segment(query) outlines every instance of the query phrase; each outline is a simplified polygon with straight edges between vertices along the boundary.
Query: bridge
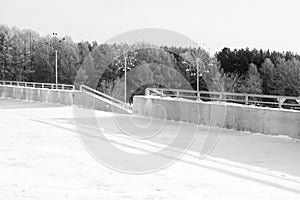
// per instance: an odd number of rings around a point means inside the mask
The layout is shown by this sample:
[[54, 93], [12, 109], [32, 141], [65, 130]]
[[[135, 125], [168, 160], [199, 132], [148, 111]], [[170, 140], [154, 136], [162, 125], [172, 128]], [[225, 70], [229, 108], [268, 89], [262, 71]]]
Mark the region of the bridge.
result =
[[[0, 190], [9, 197], [13, 196], [17, 199], [84, 199], [88, 193], [90, 199], [95, 199], [101, 196], [114, 198], [154, 198], [159, 197], [167, 199], [184, 198], [182, 191], [189, 191], [190, 195], [202, 197], [208, 196], [214, 199], [231, 199], [235, 198], [244, 199], [300, 199], [300, 149], [297, 131], [299, 112], [277, 108], [272, 109], [258, 107], [254, 105], [234, 105], [230, 103], [225, 103], [225, 99], [218, 97], [218, 102], [201, 100], [202, 96], [196, 101], [188, 99], [199, 97], [195, 94], [187, 96], [187, 91], [164, 91], [160, 89], [149, 89], [146, 96], [138, 96], [134, 98], [133, 107], [84, 85], [77, 91], [72, 85], [58, 85], [31, 83], [0, 82], [0, 128], [2, 137], [0, 141], [1, 154], [0, 171], [1, 175]], [[86, 145], [82, 145], [82, 135], [78, 133], [78, 126], [87, 128], [89, 136], [84, 139], [91, 143], [95, 140], [101, 140], [95, 127], [87, 121], [78, 119], [84, 117], [74, 114], [78, 108], [83, 113], [92, 112], [111, 143], [121, 149], [138, 154], [146, 154], [150, 151], [154, 151], [170, 144], [170, 140], [174, 135], [174, 129], [179, 128], [186, 130], [193, 130], [196, 136], [192, 144], [179, 159], [175, 157], [176, 162], [164, 169], [148, 174], [137, 176], [117, 172], [99, 163], [88, 153]], [[128, 116], [140, 125], [146, 125], [151, 118], [151, 130], [159, 129], [163, 123], [165, 128], [154, 140], [134, 139], [134, 136], [123, 133], [115, 119], [126, 120]], [[252, 116], [260, 115], [265, 120], [271, 121], [275, 119], [277, 124], [282, 120], [283, 126], [289, 121], [289, 126], [293, 126], [292, 131], [286, 130], [280, 134], [272, 132], [256, 132], [245, 125], [250, 122], [236, 122], [242, 119], [247, 113]], [[115, 160], [119, 163], [126, 162], [126, 158], [115, 157], [111, 152], [106, 152], [110, 160]], [[192, 115], [196, 111], [203, 113], [211, 113], [209, 117]], [[235, 115], [237, 109], [242, 114], [235, 118], [226, 118], [227, 114]], [[179, 139], [184, 142], [189, 136], [190, 132], [186, 131], [185, 135], [180, 135]], [[214, 146], [208, 150], [205, 145], [210, 141], [216, 141]], [[122, 127], [135, 133], [131, 126], [121, 123]], [[181, 151], [181, 144], [175, 144], [172, 150]], [[187, 112], [180, 112], [180, 117], [174, 110], [184, 110], [190, 108]], [[214, 115], [221, 112], [225, 113], [221, 118]], [[205, 158], [199, 159], [201, 153], [205, 153]], [[258, 117], [251, 122], [260, 123]], [[161, 157], [172, 155], [161, 153]], [[248, 104], [253, 103], [250, 96]], [[165, 108], [161, 113], [160, 105]], [[143, 132], [139, 134], [148, 134]]]

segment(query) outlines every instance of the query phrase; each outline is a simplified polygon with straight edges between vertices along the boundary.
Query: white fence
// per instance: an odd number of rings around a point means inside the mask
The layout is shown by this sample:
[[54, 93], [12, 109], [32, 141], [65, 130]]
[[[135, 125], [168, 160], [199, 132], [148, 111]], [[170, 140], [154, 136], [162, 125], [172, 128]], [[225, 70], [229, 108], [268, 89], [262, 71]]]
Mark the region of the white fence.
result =
[[168, 89], [162, 88], [146, 88], [146, 95], [166, 97], [182, 98], [186, 99], [195, 100], [212, 101], [225, 102], [236, 103], [248, 105], [252, 105], [266, 107], [272, 107], [292, 109], [296, 110], [300, 110], [300, 97], [281, 96], [269, 95], [246, 94], [238, 93], [213, 92], [205, 91], [199, 91], [199, 92], [191, 90]]
[[52, 89], [69, 90], [75, 90], [75, 86], [73, 85], [63, 84], [45, 83], [31, 82], [27, 82], [9, 81], [1, 81], [0, 79], [0, 85], [6, 85], [22, 87], [42, 88], [48, 89]]

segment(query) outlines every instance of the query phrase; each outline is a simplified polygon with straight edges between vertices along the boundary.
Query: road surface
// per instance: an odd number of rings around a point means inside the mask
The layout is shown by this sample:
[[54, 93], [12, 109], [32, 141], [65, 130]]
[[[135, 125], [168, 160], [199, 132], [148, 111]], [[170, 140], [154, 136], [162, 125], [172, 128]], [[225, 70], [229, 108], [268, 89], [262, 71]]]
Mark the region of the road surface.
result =
[[[197, 139], [183, 157], [172, 165], [156, 172], [142, 175], [135, 175], [117, 172], [99, 163], [90, 155], [82, 144], [75, 123], [73, 108], [51, 104], [4, 99], [0, 99], [0, 178], [0, 199], [51, 199], [56, 200], [73, 199], [300, 199], [300, 141], [285, 137], [268, 136], [231, 130], [223, 130], [216, 145], [205, 159], [199, 159], [199, 153], [202, 141]], [[103, 128], [113, 143], [117, 143], [117, 147], [141, 152], [167, 144], [172, 136], [175, 127], [183, 125], [177, 122], [167, 121], [163, 132], [154, 142], [148, 143], [144, 140], [139, 142], [122, 133], [112, 121], [113, 114], [96, 111], [96, 117], [103, 124]], [[200, 126], [197, 133], [204, 136], [209, 127]], [[145, 118], [141, 117], [135, 117], [136, 121], [144, 122]], [[153, 129], [161, 121], [154, 121]], [[220, 129], [212, 129], [217, 134]], [[183, 124], [187, 127], [194, 126], [189, 124]], [[211, 133], [209, 137], [216, 137]]]

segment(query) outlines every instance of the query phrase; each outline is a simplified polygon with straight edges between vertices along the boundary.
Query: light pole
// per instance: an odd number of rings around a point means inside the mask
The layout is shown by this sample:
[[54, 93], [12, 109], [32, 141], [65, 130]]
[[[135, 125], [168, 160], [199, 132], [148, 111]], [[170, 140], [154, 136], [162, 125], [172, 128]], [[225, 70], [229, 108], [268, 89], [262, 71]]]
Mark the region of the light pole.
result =
[[[190, 71], [191, 72], [191, 76], [195, 76], [196, 74], [196, 81], [197, 87], [196, 85], [197, 99], [199, 102], [200, 98], [200, 76], [202, 76], [202, 72], [199, 71], [202, 71], [203, 63], [203, 61], [198, 56], [200, 55], [193, 53], [191, 53], [192, 59], [192, 64], [191, 64], [186, 61], [184, 61], [185, 64], [188, 63], [188, 65], [190, 68], [191, 69], [186, 69], [186, 71]], [[195, 64], [196, 66], [196, 72], [197, 73], [193, 72], [191, 68], [195, 69]], [[201, 70], [200, 68], [201, 66]]]
[[[55, 41], [55, 45], [52, 45], [49, 41], [49, 44], [47, 41], [47, 45], [48, 43], [50, 47], [51, 45], [54, 49], [55, 53], [55, 81], [56, 87], [57, 89], [58, 81], [58, 53], [57, 36], [59, 34], [55, 33], [52, 33], [53, 37], [54, 35]], [[61, 43], [63, 41], [61, 40], [66, 40], [65, 38], [61, 38], [63, 39], [58, 41]]]
[[199, 61], [197, 57], [196, 62], [197, 74], [196, 72], [197, 76], [197, 99], [199, 102], [200, 97], [199, 90]]
[[[120, 65], [121, 66], [117, 68], [122, 71], [124, 70], [124, 103], [126, 103], [127, 95], [127, 69], [131, 69], [135, 66], [134, 62], [136, 62], [136, 58], [134, 57], [138, 54], [136, 52], [130, 53], [129, 52], [129, 48], [121, 50], [121, 52], [123, 52], [119, 58], [118, 59], [118, 63], [117, 61], [116, 65]], [[124, 61], [124, 66], [123, 64]]]
[[[57, 90], [58, 80], [58, 73], [57, 58], [57, 51], [58, 53], [57, 49], [55, 49], [55, 80], [56, 88]], [[56, 42], [57, 33], [53, 33], [53, 35], [55, 38], [55, 44]], [[55, 48], [57, 48], [57, 44], [56, 47]]]
[[56, 77], [55, 78], [56, 82], [55, 80], [56, 86], [57, 89], [58, 81], [58, 72], [57, 59], [57, 52], [59, 51], [55, 50], [55, 75]]
[[124, 101], [126, 105], [127, 90], [126, 92], [127, 88], [127, 84], [126, 80], [127, 76], [126, 78], [127, 74], [127, 56], [125, 53], [125, 57], [124, 61], [125, 59], [124, 71], [125, 69], [124, 74], [124, 79], [125, 87], [124, 87], [125, 89], [124, 94], [125, 98]]

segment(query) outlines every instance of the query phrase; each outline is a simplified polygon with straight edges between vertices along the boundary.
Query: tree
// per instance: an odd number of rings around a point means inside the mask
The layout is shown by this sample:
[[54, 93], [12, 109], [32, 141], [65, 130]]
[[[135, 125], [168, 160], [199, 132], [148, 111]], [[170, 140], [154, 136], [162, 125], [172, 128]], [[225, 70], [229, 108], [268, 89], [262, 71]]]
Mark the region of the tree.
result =
[[52, 48], [47, 45], [48, 39], [44, 38], [41, 38], [37, 43], [37, 45], [35, 51], [36, 51], [34, 55], [35, 55], [34, 60], [33, 62], [35, 66], [34, 65], [35, 70], [33, 76], [33, 80], [36, 82], [55, 83], [55, 75], [54, 77], [55, 71], [55, 67], [54, 62], [55, 56]]
[[80, 68], [77, 73], [76, 79], [74, 83], [75, 83], [76, 90], [77, 88], [78, 90], [80, 86], [86, 84], [86, 83], [88, 76], [86, 74], [84, 69], [82, 68]]
[[209, 91], [225, 92], [226, 90], [225, 81], [226, 79], [224, 78], [226, 75], [222, 69], [221, 70], [220, 64], [215, 58], [211, 58], [211, 62], [205, 67], [203, 75], [203, 78]]
[[81, 42], [77, 43], [78, 52], [79, 60], [78, 64], [82, 64], [83, 62], [90, 52], [90, 50], [89, 46], [90, 46], [89, 42]]
[[61, 43], [60, 48], [58, 53], [59, 63], [59, 71], [58, 69], [59, 79], [60, 83], [70, 84], [74, 84], [75, 77], [79, 67], [78, 63], [80, 62], [79, 54], [77, 46], [69, 37], [64, 37], [65, 39], [63, 43]]
[[0, 28], [0, 72], [1, 76], [0, 78], [3, 80], [11, 80], [12, 78], [12, 74], [10, 70], [12, 56], [11, 55], [12, 47], [11, 32], [9, 28], [9, 27], [1, 25]]
[[273, 86], [272, 90], [272, 94], [288, 96], [300, 96], [300, 61], [294, 58], [291, 60], [286, 60], [281, 58], [277, 60], [279, 61], [278, 62], [274, 71], [273, 76], [269, 84]]
[[[82, 68], [85, 72], [86, 76], [85, 86], [86, 85], [92, 88], [96, 89], [98, 81], [98, 76], [96, 72], [94, 61], [92, 55], [88, 55], [83, 63]], [[80, 77], [82, 78], [85, 76]], [[77, 79], [76, 80], [77, 82]]]
[[234, 73], [222, 73], [222, 78], [224, 82], [224, 91], [227, 92], [239, 92], [240, 84], [240, 79], [238, 74]]
[[260, 70], [261, 75], [262, 79], [262, 86], [263, 94], [271, 94], [272, 87], [271, 82], [271, 81], [273, 78], [274, 69], [274, 65], [270, 59], [268, 58], [266, 58], [262, 65], [261, 69]]
[[[197, 89], [197, 78], [196, 73], [197, 65], [200, 69], [199, 84], [201, 90], [256, 93], [299, 96], [300, 92], [299, 77], [300, 56], [292, 52], [276, 52], [245, 48], [232, 50], [228, 48], [224, 48], [211, 57], [203, 48], [169, 47], [159, 47], [145, 43], [140, 43], [131, 45], [125, 44], [103, 44], [99, 45], [95, 42], [90, 43], [86, 41], [76, 43], [72, 41], [71, 37], [66, 36], [64, 41], [60, 43], [58, 38], [48, 36], [42, 37], [37, 33], [31, 30], [21, 30], [17, 28], [13, 28], [0, 24], [0, 80], [11, 80], [55, 83], [55, 55], [54, 50], [58, 50], [58, 77], [59, 83], [74, 84], [76, 75], [80, 84], [85, 84], [106, 93], [111, 94], [115, 87], [123, 82], [125, 57], [127, 61], [127, 72], [143, 74], [150, 69], [154, 83], [142, 86], [135, 91], [126, 91], [136, 94], [142, 94], [146, 87], [167, 87], [177, 89]], [[141, 78], [139, 75], [127, 78], [129, 88], [135, 88], [142, 83]], [[143, 72], [135, 70], [135, 67], [147, 65], [148, 69]]]
[[240, 90], [240, 92], [251, 94], [261, 94], [262, 92], [262, 81], [259, 73], [255, 64], [251, 63], [249, 66], [249, 68], [244, 81], [242, 83]]

